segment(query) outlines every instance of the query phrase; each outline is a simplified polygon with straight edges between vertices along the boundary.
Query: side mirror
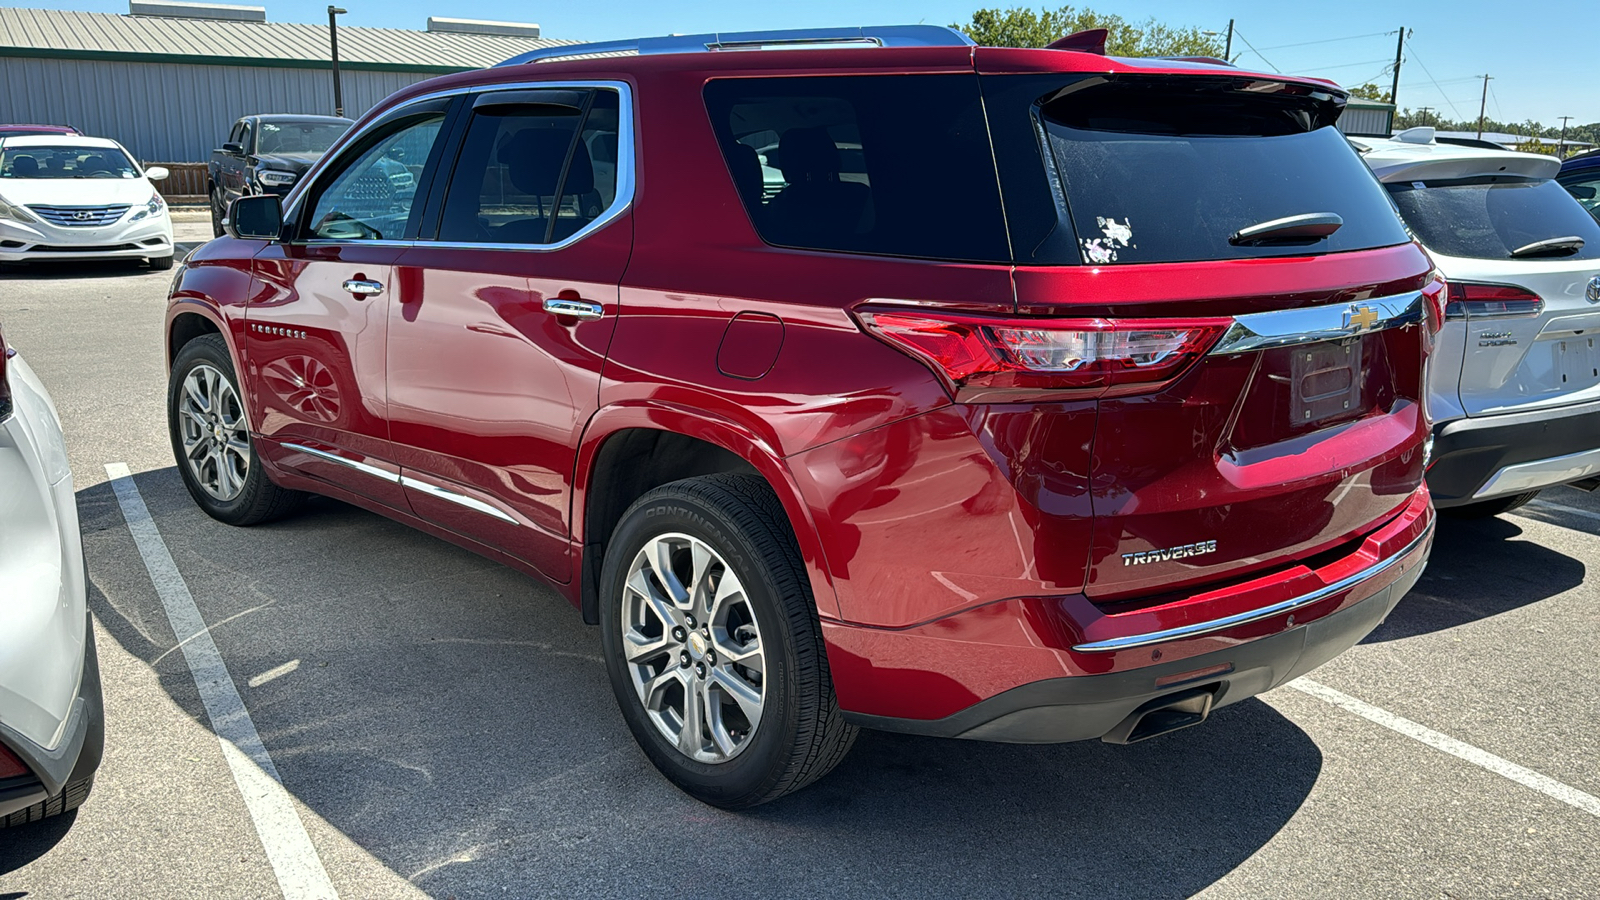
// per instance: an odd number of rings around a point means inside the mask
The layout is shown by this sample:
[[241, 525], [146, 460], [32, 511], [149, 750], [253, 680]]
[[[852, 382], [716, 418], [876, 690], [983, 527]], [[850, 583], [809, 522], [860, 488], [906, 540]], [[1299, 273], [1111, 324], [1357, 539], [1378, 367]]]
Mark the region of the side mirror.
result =
[[1586, 186], [1575, 185], [1567, 187], [1575, 198], [1582, 200], [1595, 200], [1598, 189], [1594, 186]]
[[278, 240], [283, 230], [281, 198], [274, 194], [243, 196], [233, 201], [224, 224], [225, 231], [232, 237], [257, 240]]
[[145, 169], [145, 174], [146, 178], [152, 181], [159, 181], [164, 180], [169, 177], [169, 170], [161, 166], [152, 166]]
[[228, 142], [223, 144], [222, 149], [225, 153], [236, 156], [242, 156], [244, 152], [242, 145], [236, 142]]

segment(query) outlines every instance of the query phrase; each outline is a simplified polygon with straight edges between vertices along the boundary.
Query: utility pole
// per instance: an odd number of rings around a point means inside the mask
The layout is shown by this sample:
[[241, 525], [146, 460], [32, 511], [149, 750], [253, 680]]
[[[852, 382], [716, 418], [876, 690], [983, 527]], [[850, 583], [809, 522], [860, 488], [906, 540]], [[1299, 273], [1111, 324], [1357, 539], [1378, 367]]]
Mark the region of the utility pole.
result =
[[1403, 52], [1406, 35], [1406, 30], [1403, 25], [1400, 30], [1393, 72], [1393, 79], [1390, 97], [1390, 103], [1398, 110], [1397, 96], [1401, 65], [1403, 60]]
[[1224, 60], [1231, 63], [1232, 62], [1231, 53], [1231, 47], [1234, 29], [1234, 19], [1230, 18], [1227, 31], [1225, 47]]
[[337, 41], [337, 33], [336, 16], [348, 11], [329, 4], [327, 10], [330, 26], [331, 61], [334, 92], [334, 99], [335, 115], [342, 117], [344, 113]]
[[1426, 126], [1428, 124], [1427, 113], [1434, 111], [1434, 108], [1424, 106], [1419, 108], [1419, 113], [1422, 118], [1422, 125]]
[[1483, 89], [1480, 104], [1480, 113], [1478, 124], [1477, 139], [1481, 140], [1483, 134], [1488, 84], [1491, 79], [1489, 73], [1481, 77], [1484, 79]]
[[1559, 141], [1557, 159], [1565, 159], [1565, 140], [1567, 133], [1568, 123], [1572, 118], [1570, 115], [1561, 117], [1563, 123]]

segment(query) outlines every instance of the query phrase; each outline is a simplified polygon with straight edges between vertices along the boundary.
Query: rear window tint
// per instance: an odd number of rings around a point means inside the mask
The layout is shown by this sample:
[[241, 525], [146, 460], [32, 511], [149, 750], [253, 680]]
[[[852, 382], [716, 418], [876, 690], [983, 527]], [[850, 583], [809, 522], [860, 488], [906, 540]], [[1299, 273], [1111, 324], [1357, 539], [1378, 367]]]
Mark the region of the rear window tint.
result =
[[899, 75], [891, 77], [844, 76], [713, 80], [705, 90], [706, 101], [735, 186], [758, 233], [768, 243], [790, 247], [949, 260], [1009, 262], [1010, 258], [994, 165], [976, 75]]
[[1426, 248], [1448, 256], [1498, 260], [1510, 259], [1513, 250], [1542, 240], [1572, 236], [1580, 237], [1586, 242], [1580, 251], [1538, 258], [1557, 259], [1600, 259], [1600, 225], [1559, 185], [1550, 181], [1535, 183], [1485, 181], [1465, 184], [1406, 183], [1388, 185], [1391, 195], [1407, 223]]
[[[1139, 76], [1126, 78], [1021, 75], [983, 77], [1019, 264], [1119, 264], [1238, 259], [1330, 253], [1403, 244], [1409, 239], [1375, 179], [1332, 123], [1340, 110], [1331, 94], [1233, 78]], [[1312, 213], [1336, 213], [1344, 222], [1337, 231], [1322, 240], [1234, 245], [1228, 239], [1242, 229], [1272, 220]]]

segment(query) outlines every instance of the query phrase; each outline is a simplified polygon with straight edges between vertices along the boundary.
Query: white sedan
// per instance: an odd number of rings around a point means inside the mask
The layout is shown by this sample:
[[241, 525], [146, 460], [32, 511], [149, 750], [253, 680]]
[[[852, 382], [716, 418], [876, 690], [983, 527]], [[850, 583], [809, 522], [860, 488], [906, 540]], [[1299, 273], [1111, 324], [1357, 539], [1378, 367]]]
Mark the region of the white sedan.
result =
[[104, 732], [100, 678], [86, 603], [86, 583], [74, 488], [61, 429], [52, 401], [32, 371], [0, 338], [0, 830], [75, 809], [86, 799], [102, 754]]
[[163, 167], [141, 168], [118, 142], [103, 138], [59, 135], [0, 138], [0, 263], [20, 263], [47, 260], [131, 258], [147, 260], [153, 269], [171, 268], [174, 250], [172, 226], [166, 205], [151, 183], [169, 175]]

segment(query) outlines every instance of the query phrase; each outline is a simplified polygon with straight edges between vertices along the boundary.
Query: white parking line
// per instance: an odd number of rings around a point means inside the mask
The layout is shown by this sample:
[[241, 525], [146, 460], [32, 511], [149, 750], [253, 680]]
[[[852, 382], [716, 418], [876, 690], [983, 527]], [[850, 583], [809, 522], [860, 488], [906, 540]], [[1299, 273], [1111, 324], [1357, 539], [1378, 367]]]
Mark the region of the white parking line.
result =
[[128, 526], [167, 615], [224, 754], [286, 900], [335, 900], [338, 896], [244, 704], [205, 623], [125, 464], [111, 463], [104, 466]]
[[1594, 816], [1600, 818], [1600, 799], [1563, 783], [1350, 696], [1320, 683], [1302, 677], [1289, 682], [1286, 686], [1324, 701], [1408, 737], [1473, 764]]

